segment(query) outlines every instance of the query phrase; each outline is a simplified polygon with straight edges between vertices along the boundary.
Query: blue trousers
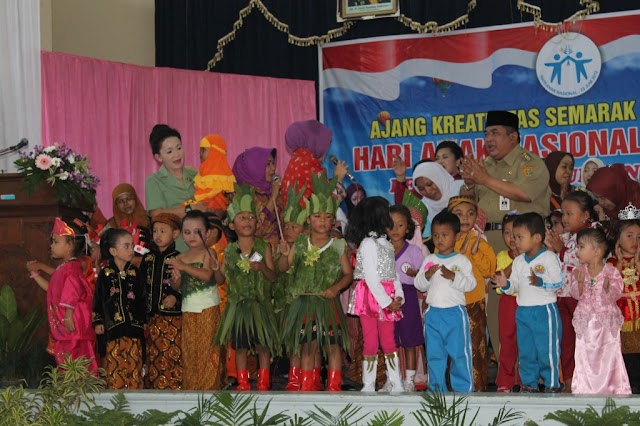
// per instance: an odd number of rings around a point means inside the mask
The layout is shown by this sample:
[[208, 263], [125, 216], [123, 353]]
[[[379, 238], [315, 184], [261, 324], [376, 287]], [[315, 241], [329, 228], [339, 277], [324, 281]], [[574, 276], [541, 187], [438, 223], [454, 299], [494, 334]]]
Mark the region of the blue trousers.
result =
[[519, 357], [520, 374], [523, 385], [537, 388], [539, 377], [543, 379], [546, 388], [559, 388], [560, 360], [560, 343], [562, 332], [562, 326], [556, 302], [547, 305], [537, 306], [519, 306], [516, 311], [517, 340]]
[[429, 389], [447, 392], [447, 387], [445, 377], [448, 358], [451, 358], [450, 379], [452, 390], [456, 392], [474, 392], [473, 382], [472, 350], [469, 318], [465, 306], [457, 306], [449, 308], [441, 308], [429, 307], [425, 315], [425, 334], [427, 363], [429, 376]]

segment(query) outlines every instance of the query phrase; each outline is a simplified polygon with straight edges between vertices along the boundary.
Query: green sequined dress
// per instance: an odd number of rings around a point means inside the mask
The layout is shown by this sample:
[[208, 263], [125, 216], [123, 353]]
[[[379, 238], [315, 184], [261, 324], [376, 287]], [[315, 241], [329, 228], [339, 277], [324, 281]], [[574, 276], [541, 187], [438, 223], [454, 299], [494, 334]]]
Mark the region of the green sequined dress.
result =
[[[262, 272], [257, 272], [249, 269], [248, 256], [244, 256], [239, 253], [239, 247], [237, 242], [229, 245], [225, 250], [225, 274], [227, 285], [227, 305], [222, 317], [221, 324], [215, 337], [215, 344], [225, 345], [232, 340], [238, 341], [248, 339], [249, 345], [252, 350], [258, 345], [266, 346], [273, 354], [280, 354], [279, 335], [272, 302], [272, 284], [267, 280]], [[257, 252], [264, 258], [266, 251], [266, 241], [256, 238], [252, 253]]]
[[[340, 258], [345, 251], [346, 245], [345, 241], [340, 239], [333, 239], [322, 248], [312, 247], [307, 235], [299, 235], [294, 245], [295, 251], [292, 269], [292, 276], [288, 283], [288, 291], [291, 301], [287, 308], [284, 323], [283, 342], [289, 354], [299, 354], [301, 343], [311, 342], [316, 336], [320, 350], [326, 353], [329, 344], [338, 344], [348, 351], [348, 343], [346, 321], [339, 298], [327, 299], [321, 296], [311, 295], [305, 295], [311, 293], [320, 293], [332, 286], [342, 278], [343, 273]], [[308, 318], [314, 326], [306, 326]]]

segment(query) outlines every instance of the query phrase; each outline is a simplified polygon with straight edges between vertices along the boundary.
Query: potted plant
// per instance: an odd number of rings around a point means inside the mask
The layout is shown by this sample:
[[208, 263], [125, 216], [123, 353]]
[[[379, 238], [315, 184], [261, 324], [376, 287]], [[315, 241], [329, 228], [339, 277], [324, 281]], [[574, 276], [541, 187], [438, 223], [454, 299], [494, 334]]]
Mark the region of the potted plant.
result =
[[36, 308], [32, 309], [23, 316], [19, 315], [14, 290], [8, 285], [4, 285], [0, 290], [0, 387], [22, 383], [35, 374], [36, 381], [40, 376], [42, 371], [33, 372], [34, 364], [44, 367], [43, 362], [34, 363], [34, 358], [43, 359], [43, 350], [35, 351], [34, 333], [47, 321], [45, 315]]

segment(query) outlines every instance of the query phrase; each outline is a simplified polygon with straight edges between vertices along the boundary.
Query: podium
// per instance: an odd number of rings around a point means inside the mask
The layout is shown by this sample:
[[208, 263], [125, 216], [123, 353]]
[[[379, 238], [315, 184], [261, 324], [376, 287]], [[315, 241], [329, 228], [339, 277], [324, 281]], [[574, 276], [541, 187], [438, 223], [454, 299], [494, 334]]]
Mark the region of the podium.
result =
[[15, 293], [20, 314], [25, 314], [31, 307], [38, 306], [46, 313], [46, 293], [30, 278], [26, 266], [28, 260], [37, 260], [54, 266], [58, 263], [49, 258], [50, 236], [54, 220], [58, 216], [70, 221], [82, 215], [82, 210], [59, 204], [56, 198], [55, 190], [50, 186], [45, 184], [30, 195], [24, 190], [22, 174], [0, 174], [0, 285], [10, 285]]

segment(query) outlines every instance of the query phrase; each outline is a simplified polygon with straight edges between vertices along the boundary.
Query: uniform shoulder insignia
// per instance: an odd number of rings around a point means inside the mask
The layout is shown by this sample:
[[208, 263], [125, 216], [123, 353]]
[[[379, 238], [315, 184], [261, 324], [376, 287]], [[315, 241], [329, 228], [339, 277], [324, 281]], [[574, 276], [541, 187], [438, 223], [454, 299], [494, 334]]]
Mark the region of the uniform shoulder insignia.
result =
[[521, 154], [523, 158], [527, 161], [531, 161], [531, 155], [527, 152], [526, 151]]

